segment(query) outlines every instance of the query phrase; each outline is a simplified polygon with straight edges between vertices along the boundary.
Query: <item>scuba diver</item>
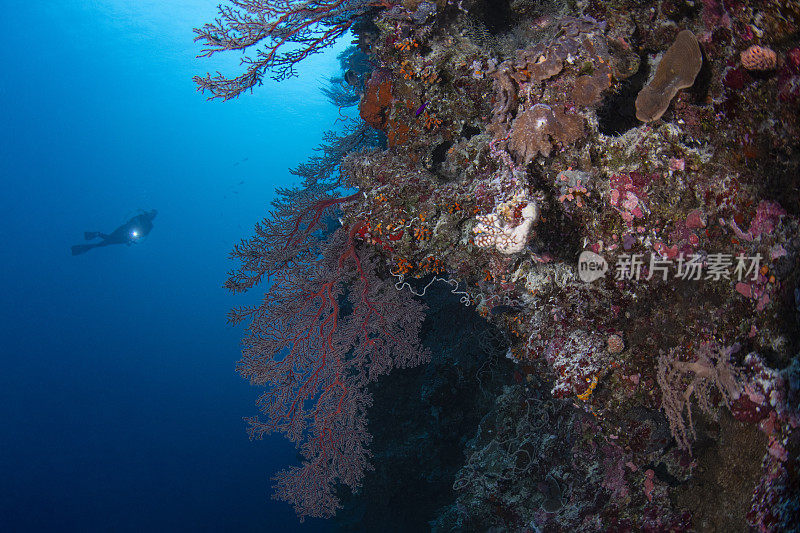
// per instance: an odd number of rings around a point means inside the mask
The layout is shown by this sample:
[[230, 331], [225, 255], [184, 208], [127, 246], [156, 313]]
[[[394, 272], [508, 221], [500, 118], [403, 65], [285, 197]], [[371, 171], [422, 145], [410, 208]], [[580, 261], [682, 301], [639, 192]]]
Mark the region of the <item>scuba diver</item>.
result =
[[154, 209], [135, 216], [109, 234], [98, 232], [85, 232], [85, 239], [90, 240], [101, 237], [102, 241], [96, 243], [75, 245], [71, 247], [72, 255], [78, 255], [84, 253], [93, 248], [106, 246], [116, 244], [126, 244], [129, 246], [140, 241], [149, 234], [153, 227], [152, 221], [157, 214], [157, 210]]

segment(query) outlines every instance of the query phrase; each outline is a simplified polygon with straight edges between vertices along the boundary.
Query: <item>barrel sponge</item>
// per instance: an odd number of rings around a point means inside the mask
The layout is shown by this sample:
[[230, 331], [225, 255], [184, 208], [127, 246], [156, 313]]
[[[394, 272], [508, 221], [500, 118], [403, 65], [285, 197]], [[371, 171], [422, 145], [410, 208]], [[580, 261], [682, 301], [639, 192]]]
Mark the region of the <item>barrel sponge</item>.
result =
[[697, 40], [694, 34], [688, 30], [683, 30], [678, 35], [675, 41], [665, 53], [658, 65], [654, 76], [650, 83], [639, 92], [636, 99], [636, 117], [643, 122], [649, 122], [659, 119], [667, 109], [672, 99], [679, 90], [693, 85], [702, 65], [702, 54]]

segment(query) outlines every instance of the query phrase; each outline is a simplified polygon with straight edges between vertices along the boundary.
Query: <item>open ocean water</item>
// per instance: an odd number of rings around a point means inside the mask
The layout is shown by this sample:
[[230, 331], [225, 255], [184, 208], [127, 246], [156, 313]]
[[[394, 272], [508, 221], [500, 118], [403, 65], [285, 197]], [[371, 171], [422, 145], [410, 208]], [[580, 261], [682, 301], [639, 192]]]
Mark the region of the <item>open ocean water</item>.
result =
[[[280, 83], [269, 80], [253, 94], [232, 102], [209, 102], [195, 90], [192, 75], [237, 67], [238, 57], [198, 60], [192, 29], [215, 17], [217, 0], [137, 1], [114, 0], [84, 1], [68, 0], [6, 4], [0, 22], [5, 43], [0, 49], [0, 161], [2, 221], [0, 228], [0, 314], [0, 531], [206, 531], [323, 530], [322, 521], [308, 520], [301, 525], [288, 505], [270, 500], [270, 473], [295, 459], [295, 449], [278, 435], [261, 442], [249, 442], [242, 417], [256, 414], [257, 392], [234, 372], [241, 332], [224, 324], [229, 307], [249, 301], [247, 296], [235, 298], [221, 287], [229, 267], [228, 252], [265, 213], [276, 187], [293, 183], [287, 169], [304, 161], [338, 114], [320, 91], [327, 78], [338, 73], [337, 47], [302, 63], [299, 77]], [[158, 209], [152, 232], [135, 246], [111, 246], [73, 257], [69, 246], [83, 242], [84, 231], [110, 232], [140, 211]]]

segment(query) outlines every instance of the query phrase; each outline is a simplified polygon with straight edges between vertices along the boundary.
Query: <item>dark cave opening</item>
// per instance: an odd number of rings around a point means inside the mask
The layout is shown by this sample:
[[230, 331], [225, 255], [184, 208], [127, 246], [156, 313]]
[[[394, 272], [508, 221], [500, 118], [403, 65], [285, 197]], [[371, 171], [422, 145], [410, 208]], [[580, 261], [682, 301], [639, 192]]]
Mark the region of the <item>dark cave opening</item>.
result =
[[496, 35], [504, 33], [514, 26], [519, 17], [511, 8], [512, 0], [485, 0], [475, 4], [470, 10], [470, 14], [480, 21], [492, 35]]
[[[424, 300], [429, 307], [422, 331], [423, 344], [432, 350], [429, 364], [409, 369], [396, 369], [370, 387], [374, 400], [369, 412], [369, 429], [374, 438], [371, 447], [374, 471], [368, 472], [359, 494], [351, 494], [345, 487], [338, 491], [344, 505], [334, 519], [340, 531], [427, 531], [441, 508], [454, 502], [453, 480], [463, 464], [466, 442], [473, 438], [481, 420], [493, 408], [495, 398], [513, 378], [515, 365], [504, 356], [508, 348], [506, 338], [496, 325], [483, 319], [472, 306], [466, 308], [446, 283], [435, 282], [427, 290]], [[422, 279], [414, 290], [420, 291], [430, 279]]]
[[604, 99], [603, 103], [597, 112], [599, 122], [598, 127], [601, 134], [608, 135], [620, 135], [641, 123], [636, 117], [635, 101], [638, 94], [648, 81], [650, 74], [650, 69], [647, 52], [640, 55], [640, 66], [636, 73], [623, 81], [620, 87], [615, 93]]

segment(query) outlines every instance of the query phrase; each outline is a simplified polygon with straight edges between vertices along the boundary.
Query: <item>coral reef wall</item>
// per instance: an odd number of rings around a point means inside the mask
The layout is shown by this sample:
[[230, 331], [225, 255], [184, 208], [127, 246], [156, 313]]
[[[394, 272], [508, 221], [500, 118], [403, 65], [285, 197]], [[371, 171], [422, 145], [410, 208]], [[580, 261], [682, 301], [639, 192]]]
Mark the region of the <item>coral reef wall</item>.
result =
[[[259, 244], [238, 250], [249, 289], [273, 272], [264, 263], [279, 260], [290, 276], [321, 254], [325, 271], [307, 269], [293, 294], [271, 292], [268, 300], [278, 306], [311, 290], [320, 300], [299, 302], [306, 324], [283, 348], [303, 342], [316, 319], [329, 329], [335, 316], [355, 313], [353, 332], [331, 331], [339, 348], [317, 342], [337, 362], [322, 381], [286, 386], [286, 374], [265, 374], [262, 368], [282, 360], [270, 346], [254, 346], [246, 375], [261, 385], [285, 387], [278, 409], [290, 426], [256, 426], [263, 432], [288, 429], [290, 438], [303, 442], [303, 428], [289, 404], [292, 391], [307, 403], [315, 399], [308, 387], [320, 387], [325, 410], [298, 415], [316, 421], [306, 464], [337, 469], [336, 443], [325, 441], [329, 425], [341, 436], [358, 429], [359, 466], [313, 474], [326, 478], [300, 497], [307, 503], [319, 489], [326, 496], [325, 517], [338, 508], [334, 485], [384, 492], [393, 477], [400, 493], [405, 479], [422, 480], [441, 488], [447, 475], [450, 500], [414, 519], [438, 531], [788, 531], [800, 524], [798, 465], [800, 392], [800, 4], [780, 1], [490, 0], [383, 0], [328, 21], [352, 26], [365, 67], [347, 70], [342, 77], [358, 96], [360, 125], [346, 132], [300, 173], [305, 182], [279, 213], [284, 230], [266, 224], [267, 244], [289, 241], [293, 249], [276, 257]], [[497, 366], [492, 401], [464, 401], [464, 384], [452, 386], [453, 402], [427, 400], [439, 423], [461, 415], [446, 410], [469, 404], [458, 438], [438, 423], [396, 419], [417, 414], [387, 406], [443, 390], [442, 379], [474, 380], [477, 366], [417, 345], [421, 305], [439, 306], [434, 287], [452, 289], [467, 312], [479, 314], [503, 335], [509, 364]], [[404, 385], [394, 377], [376, 379], [394, 367], [424, 363], [430, 351], [434, 369], [450, 363], [460, 370], [422, 371]], [[412, 461], [415, 450], [436, 450], [437, 439], [451, 443], [460, 463]], [[342, 383], [359, 398], [357, 423], [329, 404], [341, 397], [329, 384]], [[358, 529], [358, 516], [377, 528], [374, 507], [358, 515], [356, 500], [344, 495], [348, 528]], [[365, 413], [382, 451], [370, 456]], [[430, 316], [423, 330], [462, 327]], [[308, 355], [304, 360], [310, 374], [331, 364]], [[281, 496], [297, 504], [297, 496], [283, 480]], [[362, 495], [361, 506], [377, 505], [375, 493]], [[386, 348], [400, 338], [411, 354]], [[396, 513], [415, 498], [397, 498]], [[386, 432], [389, 421], [409, 431]], [[240, 289], [242, 270], [229, 286]], [[292, 332], [292, 315], [280, 315]], [[339, 105], [356, 103], [343, 95]]]

